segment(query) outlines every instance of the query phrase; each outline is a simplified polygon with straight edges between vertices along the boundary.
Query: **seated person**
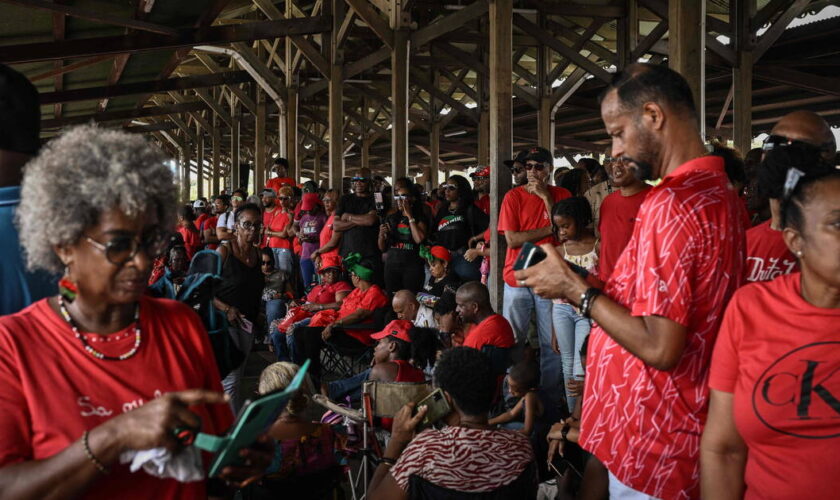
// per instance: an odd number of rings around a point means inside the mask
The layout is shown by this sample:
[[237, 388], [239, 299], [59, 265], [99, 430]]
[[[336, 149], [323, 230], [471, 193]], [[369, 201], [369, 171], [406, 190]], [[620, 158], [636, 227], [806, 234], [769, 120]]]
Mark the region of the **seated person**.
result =
[[458, 288], [456, 296], [457, 311], [464, 324], [473, 324], [467, 332], [463, 345], [479, 350], [488, 345], [506, 349], [514, 346], [515, 342], [513, 331], [507, 319], [493, 311], [488, 290], [486, 286], [477, 281], [465, 283]]
[[[340, 401], [349, 396], [352, 403], [361, 400], [361, 388], [364, 381], [399, 382], [425, 382], [427, 378], [422, 368], [434, 365], [437, 349], [437, 345], [434, 329], [414, 327], [410, 322], [403, 320], [393, 320], [381, 331], [370, 337], [378, 342], [375, 348], [371, 367], [353, 377], [332, 382], [322, 386], [322, 392], [334, 401]], [[383, 427], [390, 430], [390, 418], [388, 423], [383, 423]]]
[[427, 327], [436, 328], [437, 324], [434, 319], [433, 312], [431, 308], [419, 303], [415, 294], [409, 290], [399, 290], [394, 295], [392, 302], [392, 308], [398, 319], [405, 319], [420, 327]]
[[187, 249], [182, 245], [172, 245], [164, 255], [164, 273], [157, 281], [150, 285], [149, 290], [149, 294], [158, 298], [164, 298], [175, 299], [178, 291], [184, 280], [189, 267], [189, 261], [187, 257]]
[[[243, 489], [243, 497], [252, 500], [265, 500], [282, 497], [293, 498], [332, 498], [332, 492], [343, 478], [339, 457], [336, 453], [336, 436], [329, 425], [310, 421], [303, 416], [313, 393], [313, 383], [306, 374], [296, 396], [288, 402], [287, 406], [268, 431], [269, 436], [276, 440], [274, 459], [266, 474], [260, 481]], [[262, 395], [283, 390], [289, 385], [299, 369], [297, 365], [286, 362], [276, 362], [265, 368], [259, 378], [258, 393]]]
[[369, 486], [369, 499], [409, 499], [408, 489], [418, 487], [417, 477], [438, 487], [460, 492], [487, 493], [506, 487], [510, 488], [511, 498], [535, 498], [537, 485], [533, 451], [528, 438], [520, 433], [495, 427], [489, 424], [487, 415], [491, 408], [496, 386], [496, 380], [488, 357], [472, 348], [458, 347], [445, 351], [436, 364], [434, 380], [453, 410], [441, 420], [445, 425], [442, 429], [429, 428], [414, 436], [416, 427], [426, 414], [426, 407], [421, 407], [413, 417], [415, 403], [408, 403], [395, 417], [391, 438]]
[[430, 277], [428, 282], [424, 287], [425, 294], [431, 295], [435, 300], [443, 295], [444, 291], [449, 290], [453, 291], [457, 289], [460, 284], [460, 280], [452, 271], [450, 266], [451, 256], [449, 250], [442, 246], [432, 246], [431, 248], [421, 247], [420, 253], [428, 262], [430, 270]]
[[294, 328], [308, 326], [312, 314], [326, 310], [338, 310], [343, 300], [352, 290], [352, 286], [348, 283], [339, 279], [341, 270], [341, 258], [337, 255], [324, 255], [321, 260], [321, 266], [318, 272], [321, 277], [321, 282], [313, 287], [306, 296], [298, 300], [292, 300], [287, 303], [288, 311], [295, 313], [290, 316], [277, 319], [269, 323], [269, 334], [275, 352], [279, 359], [282, 353], [295, 360]]
[[538, 417], [542, 417], [543, 407], [537, 391], [539, 383], [539, 368], [531, 361], [522, 361], [512, 366], [505, 380], [505, 407], [507, 411], [490, 419], [489, 424], [494, 425], [499, 425], [504, 428], [518, 431], [530, 437]]
[[[276, 268], [274, 256], [271, 248], [265, 247], [261, 249], [261, 268], [265, 282], [262, 295], [262, 300], [265, 306], [265, 319], [270, 333], [272, 322], [281, 319], [286, 315], [287, 309], [286, 304], [293, 296], [294, 287], [289, 273]], [[284, 361], [290, 361], [287, 352], [275, 350], [279, 360]]]
[[443, 348], [453, 347], [463, 345], [465, 334], [465, 329], [460, 317], [456, 310], [457, 305], [455, 299], [455, 293], [451, 292], [445, 292], [435, 304], [433, 311], [435, 321], [438, 327], [440, 341]]
[[376, 330], [366, 329], [346, 329], [342, 326], [349, 325], [362, 324], [370, 320], [375, 310], [388, 304], [387, 297], [381, 288], [373, 283], [375, 264], [368, 260], [362, 260], [359, 254], [351, 253], [345, 257], [344, 262], [346, 268], [350, 273], [354, 288], [344, 299], [338, 311], [328, 310], [320, 312], [311, 319], [310, 326], [296, 329], [294, 337], [297, 360], [310, 359], [311, 363], [309, 371], [314, 381], [320, 382], [321, 370], [320, 351], [326, 340], [339, 347], [354, 348], [372, 345], [371, 335]]

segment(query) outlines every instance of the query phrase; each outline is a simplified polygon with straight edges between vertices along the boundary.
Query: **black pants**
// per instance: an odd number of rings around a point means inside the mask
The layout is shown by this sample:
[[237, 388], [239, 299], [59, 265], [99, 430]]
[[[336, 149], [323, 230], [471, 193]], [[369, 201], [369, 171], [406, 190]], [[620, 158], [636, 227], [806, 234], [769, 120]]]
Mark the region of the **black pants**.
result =
[[[321, 370], [321, 365], [320, 352], [324, 344], [321, 335], [325, 327], [307, 327], [295, 329], [294, 336], [298, 359], [294, 360], [299, 366], [307, 359], [311, 360], [308, 372], [317, 390], [320, 384]], [[364, 347], [364, 344], [353, 337], [346, 334], [341, 328], [335, 327], [332, 331], [330, 338], [330, 343], [340, 348], [345, 347], [349, 349]]]
[[406, 289], [411, 291], [415, 294], [422, 290], [425, 279], [425, 271], [423, 262], [419, 260], [404, 262], [391, 262], [390, 259], [384, 263], [384, 279], [386, 292], [391, 295], [400, 290]]

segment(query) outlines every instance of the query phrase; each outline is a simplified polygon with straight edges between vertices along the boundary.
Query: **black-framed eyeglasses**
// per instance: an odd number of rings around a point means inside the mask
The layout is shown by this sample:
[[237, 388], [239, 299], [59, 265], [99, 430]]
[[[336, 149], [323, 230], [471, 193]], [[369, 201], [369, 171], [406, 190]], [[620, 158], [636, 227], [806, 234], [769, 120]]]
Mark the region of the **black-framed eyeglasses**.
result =
[[762, 144], [762, 151], [767, 152], [777, 148], [791, 146], [814, 149], [821, 151], [828, 151], [832, 152], [833, 143], [829, 142], [826, 142], [819, 145], [815, 145], [804, 141], [794, 139], [790, 139], [782, 135], [772, 134], [765, 138]]
[[146, 233], [139, 238], [135, 236], [123, 235], [116, 236], [105, 243], [99, 242], [88, 236], [85, 236], [85, 240], [95, 248], [104, 253], [107, 260], [111, 263], [119, 266], [123, 265], [135, 257], [141, 248], [150, 258], [154, 259], [163, 253], [169, 241], [169, 233], [163, 230], [157, 229]]
[[526, 163], [524, 168], [527, 172], [533, 169], [539, 171], [541, 171], [545, 169], [545, 164], [536, 162], [530, 162]]
[[243, 221], [238, 223], [239, 227], [247, 231], [257, 231], [261, 229], [262, 224], [258, 222]]

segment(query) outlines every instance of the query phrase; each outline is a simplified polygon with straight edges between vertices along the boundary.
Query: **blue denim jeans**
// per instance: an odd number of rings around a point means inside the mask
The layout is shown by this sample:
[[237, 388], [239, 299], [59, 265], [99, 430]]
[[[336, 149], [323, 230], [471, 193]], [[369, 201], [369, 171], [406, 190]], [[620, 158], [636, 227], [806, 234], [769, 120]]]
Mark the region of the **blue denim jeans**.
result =
[[276, 269], [283, 271], [287, 273], [292, 273], [293, 269], [293, 255], [290, 249], [280, 248], [271, 248], [273, 255], [274, 253], [275, 265]]
[[361, 389], [364, 382], [368, 379], [371, 369], [369, 368], [349, 378], [337, 380], [328, 383], [328, 396], [330, 400], [343, 404], [345, 398], [349, 396], [352, 404], [358, 404], [361, 400]]
[[476, 259], [472, 262], [469, 262], [464, 259], [463, 254], [464, 250], [451, 252], [451, 257], [450, 268], [459, 278], [464, 283], [471, 281], [480, 281], [481, 277], [480, 268], [480, 259]]
[[315, 270], [314, 262], [310, 259], [301, 259], [300, 261], [301, 277], [303, 282], [304, 290], [308, 289], [310, 285], [313, 281]]
[[266, 323], [270, 326], [271, 322], [278, 319], [281, 319], [287, 314], [286, 299], [273, 299], [265, 302]]
[[526, 343], [529, 324], [532, 312], [535, 313], [539, 343], [540, 357], [540, 395], [546, 410], [546, 418], [553, 418], [558, 415], [556, 411], [558, 404], [565, 395], [563, 387], [562, 362], [561, 357], [551, 350], [552, 326], [552, 302], [537, 295], [529, 288], [519, 287], [512, 287], [505, 282], [503, 300], [503, 316], [508, 319], [513, 329], [518, 344], [522, 345]]
[[[590, 331], [591, 325], [589, 319], [582, 316], [569, 304], [553, 304], [553, 323], [558, 346], [561, 352], [564, 383], [584, 374], [580, 356], [580, 350], [585, 339]], [[566, 398], [570, 412], [574, 410], [576, 398], [570, 395], [567, 387]]]
[[293, 363], [302, 364], [303, 360], [298, 359], [294, 335], [295, 329], [305, 327], [309, 325], [311, 318], [306, 318], [292, 325], [285, 334], [281, 333], [276, 328], [271, 330], [271, 340], [279, 359], [279, 353], [284, 352]]

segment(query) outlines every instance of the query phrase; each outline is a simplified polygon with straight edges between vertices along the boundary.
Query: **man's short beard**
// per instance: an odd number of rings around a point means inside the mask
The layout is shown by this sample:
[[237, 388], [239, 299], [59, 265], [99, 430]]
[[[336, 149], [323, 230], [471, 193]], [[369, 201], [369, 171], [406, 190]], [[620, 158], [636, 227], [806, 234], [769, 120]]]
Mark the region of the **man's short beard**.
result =
[[626, 162], [628, 170], [638, 179], [642, 181], [654, 180], [654, 165], [660, 165], [661, 148], [654, 138], [652, 134], [643, 128], [640, 124], [636, 124], [639, 140], [638, 151], [636, 159], [625, 155], [621, 159]]

